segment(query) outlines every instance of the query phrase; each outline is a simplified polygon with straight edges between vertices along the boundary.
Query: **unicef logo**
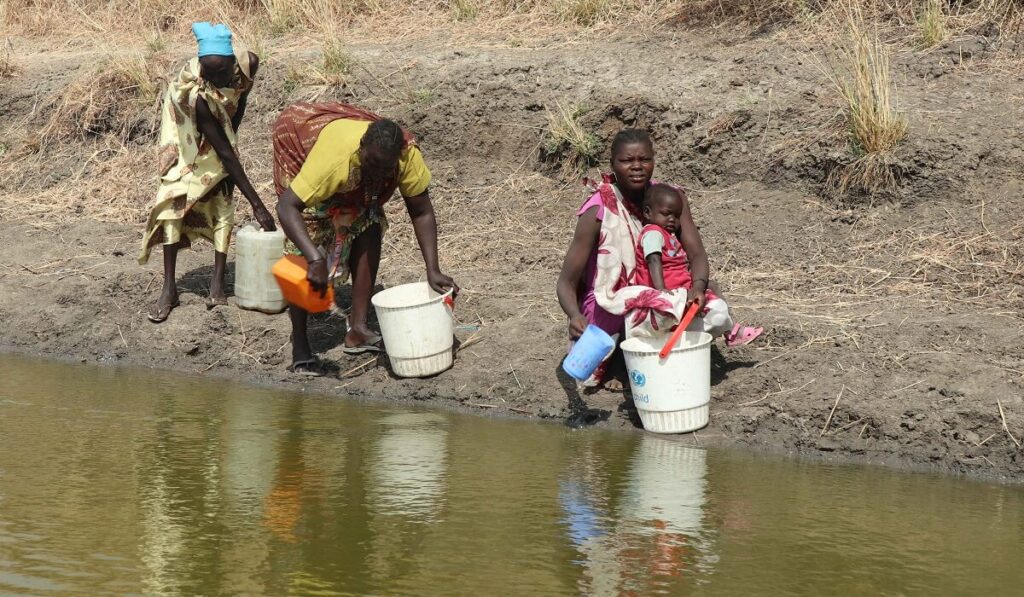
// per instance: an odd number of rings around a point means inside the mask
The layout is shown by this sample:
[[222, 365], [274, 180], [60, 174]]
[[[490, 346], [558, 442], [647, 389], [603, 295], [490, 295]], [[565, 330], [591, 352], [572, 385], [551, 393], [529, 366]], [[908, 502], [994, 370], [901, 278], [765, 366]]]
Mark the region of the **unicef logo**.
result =
[[635, 370], [630, 372], [630, 378], [635, 387], [641, 387], [645, 386], [646, 382], [646, 377], [640, 372]]

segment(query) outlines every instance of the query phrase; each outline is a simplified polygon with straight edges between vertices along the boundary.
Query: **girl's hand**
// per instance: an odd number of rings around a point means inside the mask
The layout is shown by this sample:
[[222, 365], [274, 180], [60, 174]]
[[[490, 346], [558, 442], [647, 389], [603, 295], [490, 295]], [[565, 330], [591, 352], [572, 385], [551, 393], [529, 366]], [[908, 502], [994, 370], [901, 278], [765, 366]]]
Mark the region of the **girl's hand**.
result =
[[698, 313], [702, 312], [705, 306], [707, 300], [706, 295], [706, 289], [700, 287], [700, 286], [696, 284], [687, 290], [687, 304], [694, 302], [698, 302]]
[[579, 314], [570, 318], [569, 327], [569, 334], [571, 339], [578, 339], [584, 332], [589, 323], [585, 316], [581, 314]]

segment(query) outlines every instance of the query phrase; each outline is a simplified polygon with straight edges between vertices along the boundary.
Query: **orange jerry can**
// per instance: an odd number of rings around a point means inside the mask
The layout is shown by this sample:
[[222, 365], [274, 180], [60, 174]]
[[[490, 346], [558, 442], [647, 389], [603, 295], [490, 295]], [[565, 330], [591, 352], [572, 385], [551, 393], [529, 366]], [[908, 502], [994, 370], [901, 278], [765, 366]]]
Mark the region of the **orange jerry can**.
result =
[[282, 292], [283, 298], [289, 303], [312, 313], [324, 312], [330, 309], [334, 301], [333, 285], [329, 281], [325, 295], [321, 297], [320, 293], [313, 289], [307, 278], [308, 263], [304, 257], [297, 255], [286, 255], [276, 262], [272, 268], [272, 272]]

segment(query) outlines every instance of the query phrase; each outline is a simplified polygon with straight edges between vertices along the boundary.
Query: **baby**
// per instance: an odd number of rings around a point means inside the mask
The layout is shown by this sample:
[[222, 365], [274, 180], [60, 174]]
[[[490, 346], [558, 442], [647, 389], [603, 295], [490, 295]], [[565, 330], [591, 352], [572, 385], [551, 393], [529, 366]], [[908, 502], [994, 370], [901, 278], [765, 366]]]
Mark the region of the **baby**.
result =
[[[686, 252], [680, 239], [685, 232], [681, 225], [685, 200], [682, 192], [674, 187], [663, 184], [653, 184], [646, 190], [642, 214], [644, 226], [636, 247], [636, 284], [646, 286], [665, 291], [690, 290], [693, 283]], [[699, 287], [705, 288], [706, 301], [702, 319], [703, 330], [715, 337], [724, 336], [727, 346], [739, 346], [751, 342], [763, 332], [762, 328], [735, 324], [725, 301], [708, 288], [708, 280], [698, 280]], [[694, 226], [692, 234], [698, 235], [692, 242], [700, 243], [699, 233]], [[699, 323], [695, 322], [690, 329], [699, 329]]]

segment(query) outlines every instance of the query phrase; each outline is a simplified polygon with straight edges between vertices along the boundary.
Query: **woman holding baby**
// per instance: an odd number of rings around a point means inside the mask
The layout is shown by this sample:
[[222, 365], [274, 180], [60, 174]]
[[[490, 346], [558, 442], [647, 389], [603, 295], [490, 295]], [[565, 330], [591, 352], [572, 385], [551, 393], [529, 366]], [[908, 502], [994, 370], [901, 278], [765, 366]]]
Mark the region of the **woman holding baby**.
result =
[[[699, 232], [693, 221], [685, 193], [680, 188], [652, 181], [656, 155], [648, 132], [636, 129], [624, 129], [614, 137], [611, 149], [611, 173], [604, 175], [602, 182], [589, 184], [590, 195], [578, 212], [578, 222], [557, 283], [558, 300], [569, 319], [570, 338], [576, 339], [588, 325], [598, 326], [618, 341], [624, 336], [648, 336], [667, 333], [679, 320], [688, 305], [696, 300], [703, 316], [695, 319], [689, 328], [724, 337], [727, 346], [740, 346], [755, 340], [764, 330], [734, 323], [725, 300], [710, 289], [709, 265]], [[582, 385], [595, 386], [603, 381], [607, 361]]]

